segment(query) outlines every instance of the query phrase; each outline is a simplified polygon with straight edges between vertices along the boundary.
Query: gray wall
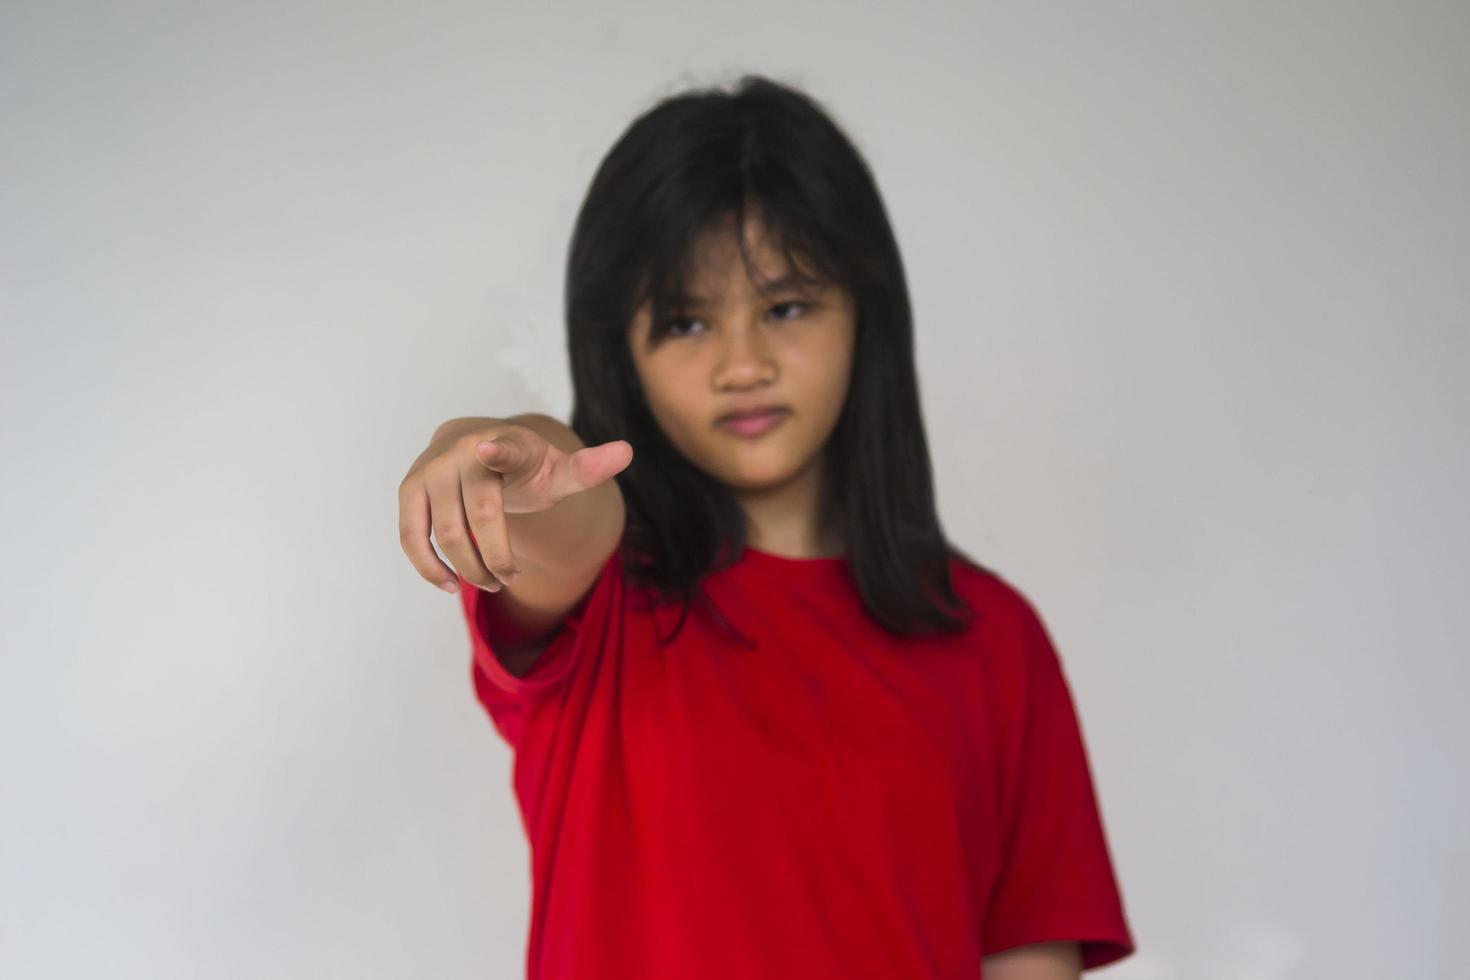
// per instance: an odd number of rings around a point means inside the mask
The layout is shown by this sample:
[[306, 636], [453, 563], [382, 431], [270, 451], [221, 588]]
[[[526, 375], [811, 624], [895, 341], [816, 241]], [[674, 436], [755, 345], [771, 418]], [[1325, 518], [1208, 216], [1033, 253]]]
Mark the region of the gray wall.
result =
[[1465, 776], [1470, 500], [1470, 11], [1450, 3], [872, 5], [754, 2], [691, 15], [686, 4], [546, 5], [11, 3], [0, 11], [0, 543], [0, 974], [9, 977], [519, 977], [524, 952], [530, 867], [509, 784], [509, 753], [473, 700], [458, 601], [419, 580], [397, 545], [396, 485], [440, 419], [570, 409], [560, 313], [561, 266], [575, 208], [597, 161], [632, 115], [671, 90], [758, 70], [804, 86], [827, 103], [869, 157], [886, 195], [912, 281], [925, 408], [946, 529], [1029, 594], [1048, 620], [1073, 680], [1139, 953], [1108, 971], [1118, 980], [1469, 977], [1460, 936], [1470, 913], [1470, 793]]

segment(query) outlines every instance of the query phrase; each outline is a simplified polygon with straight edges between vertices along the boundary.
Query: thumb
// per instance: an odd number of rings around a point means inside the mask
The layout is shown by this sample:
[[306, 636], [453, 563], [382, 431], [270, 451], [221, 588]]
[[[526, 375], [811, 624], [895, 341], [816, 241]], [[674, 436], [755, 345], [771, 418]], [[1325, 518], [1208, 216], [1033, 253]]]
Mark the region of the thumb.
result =
[[475, 454], [477, 461], [487, 468], [506, 475], [513, 473], [525, 463], [526, 449], [519, 444], [508, 440], [491, 439], [481, 441], [475, 445]]

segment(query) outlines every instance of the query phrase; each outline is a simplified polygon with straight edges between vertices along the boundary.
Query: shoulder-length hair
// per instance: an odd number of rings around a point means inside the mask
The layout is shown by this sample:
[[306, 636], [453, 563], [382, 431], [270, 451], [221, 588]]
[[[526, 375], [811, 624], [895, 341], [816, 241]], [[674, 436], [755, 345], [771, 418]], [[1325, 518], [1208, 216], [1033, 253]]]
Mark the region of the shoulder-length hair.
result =
[[950, 558], [981, 567], [945, 539], [936, 513], [930, 461], [919, 404], [910, 302], [899, 250], [874, 178], [858, 150], [812, 96], [758, 75], [743, 75], [732, 91], [700, 87], [664, 99], [633, 120], [600, 163], [576, 218], [568, 255], [564, 296], [574, 400], [570, 426], [588, 446], [624, 438], [635, 448], [634, 460], [615, 476], [627, 504], [623, 552], [625, 571], [666, 598], [682, 596], [681, 628], [697, 588], [701, 608], [710, 608], [702, 587], [704, 575], [733, 563], [746, 545], [746, 518], [730, 489], [690, 463], [665, 437], [645, 401], [627, 343], [634, 312], [648, 301], [657, 325], [679, 304], [698, 237], [733, 218], [742, 259], [751, 268], [743, 233], [747, 213], [758, 210], [764, 229], [791, 266], [847, 288], [855, 302], [856, 327], [853, 372], [839, 420], [824, 449], [823, 512], [834, 516], [854, 581], [869, 615], [895, 634], [962, 632], [974, 614], [952, 587]]

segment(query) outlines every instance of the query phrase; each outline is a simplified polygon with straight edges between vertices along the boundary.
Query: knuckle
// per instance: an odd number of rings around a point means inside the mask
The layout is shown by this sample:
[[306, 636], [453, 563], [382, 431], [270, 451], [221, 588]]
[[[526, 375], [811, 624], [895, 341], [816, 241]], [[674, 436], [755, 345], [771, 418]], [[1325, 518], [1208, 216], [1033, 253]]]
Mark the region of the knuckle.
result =
[[503, 513], [503, 506], [501, 501], [492, 496], [481, 496], [471, 504], [472, 516], [481, 521], [493, 521], [499, 519]]
[[434, 527], [434, 535], [441, 547], [457, 545], [467, 541], [467, 537], [457, 525], [436, 525]]

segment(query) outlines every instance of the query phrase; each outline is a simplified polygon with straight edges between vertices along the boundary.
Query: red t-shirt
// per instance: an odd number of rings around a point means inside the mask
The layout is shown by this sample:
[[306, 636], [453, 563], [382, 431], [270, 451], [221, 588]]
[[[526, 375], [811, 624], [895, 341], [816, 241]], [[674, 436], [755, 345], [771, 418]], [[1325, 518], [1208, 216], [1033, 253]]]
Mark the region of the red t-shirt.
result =
[[660, 645], [678, 620], [679, 604], [646, 602], [651, 593], [623, 581], [619, 550], [525, 676], [510, 675], [486, 641], [495, 597], [461, 578], [461, 600], [472, 642], [475, 694], [514, 751], [513, 782], [531, 852], [532, 904], [526, 962], [528, 980], [979, 979], [982, 956], [1032, 941], [1079, 940], [1085, 968], [1115, 962], [1134, 950], [1109, 854], [1079, 723], [1058, 656], [1029, 600], [997, 576], [952, 558], [955, 590], [978, 615], [962, 636], [893, 636], [867, 615], [843, 558], [795, 559], [747, 548], [735, 564], [706, 578], [706, 593], [754, 646], [741, 645], [693, 606], [673, 643]]

